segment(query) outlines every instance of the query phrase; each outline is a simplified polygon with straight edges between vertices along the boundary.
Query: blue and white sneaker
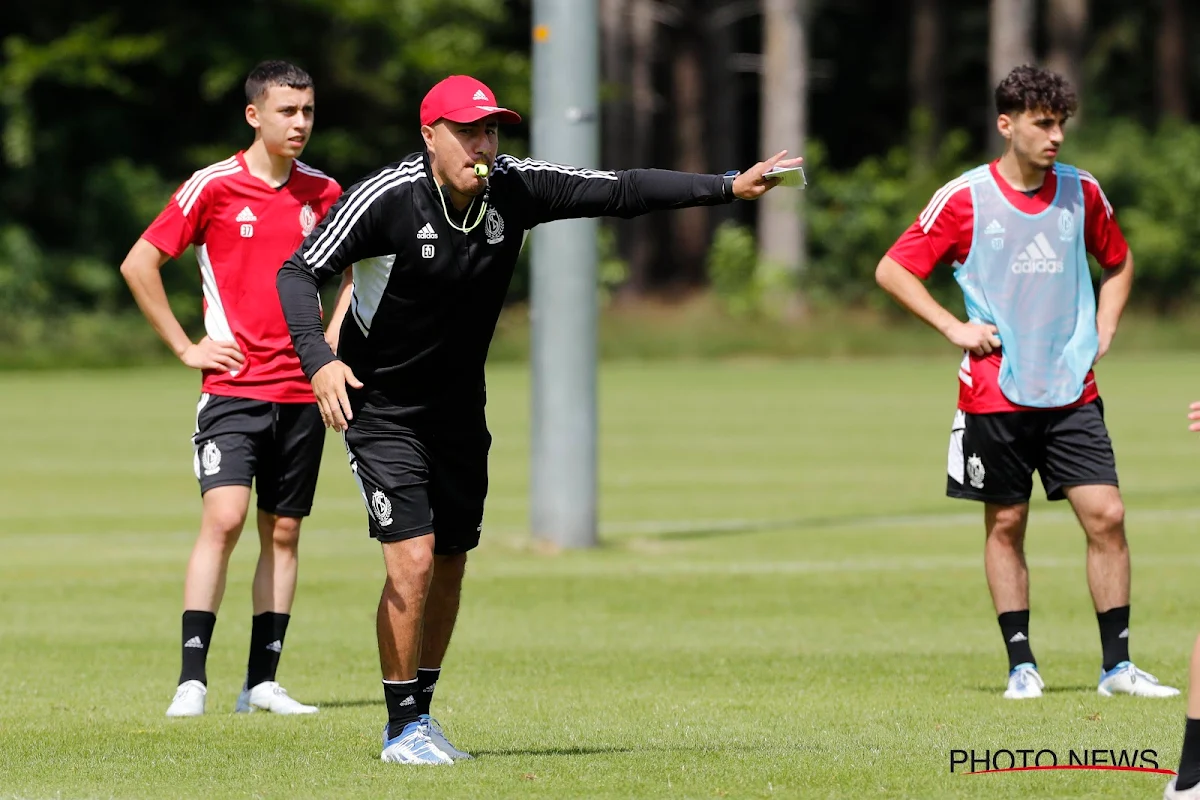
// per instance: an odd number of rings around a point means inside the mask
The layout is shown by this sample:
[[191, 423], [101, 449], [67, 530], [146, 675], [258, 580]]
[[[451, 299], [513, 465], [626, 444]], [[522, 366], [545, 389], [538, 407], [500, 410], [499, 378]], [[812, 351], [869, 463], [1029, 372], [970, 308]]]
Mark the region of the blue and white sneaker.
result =
[[455, 747], [448, 741], [440, 724], [437, 720], [426, 714], [419, 717], [418, 721], [426, 727], [427, 734], [436, 748], [450, 756], [453, 761], [468, 760], [474, 759], [472, 755]]
[[428, 725], [416, 720], [406, 725], [399, 736], [388, 740], [388, 728], [385, 724], [383, 731], [383, 748], [380, 761], [404, 764], [431, 765], [453, 764], [453, 759], [441, 750], [431, 741]]
[[1181, 690], [1160, 684], [1156, 677], [1138, 668], [1131, 661], [1123, 661], [1107, 672], [1102, 672], [1097, 691], [1102, 696], [1109, 697], [1115, 694], [1126, 694], [1134, 696], [1159, 698], [1177, 696]]
[[1044, 684], [1034, 663], [1025, 662], [1017, 665], [1010, 670], [1007, 688], [1004, 694], [1005, 699], [1032, 699], [1041, 697]]

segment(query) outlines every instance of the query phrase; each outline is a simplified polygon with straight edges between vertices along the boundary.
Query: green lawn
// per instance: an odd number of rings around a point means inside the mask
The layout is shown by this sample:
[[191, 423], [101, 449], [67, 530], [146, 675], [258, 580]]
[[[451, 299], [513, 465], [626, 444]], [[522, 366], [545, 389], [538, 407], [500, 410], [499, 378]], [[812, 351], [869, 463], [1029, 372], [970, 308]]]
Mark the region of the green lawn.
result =
[[[1082, 538], [1066, 507], [1036, 504], [1030, 536], [1034, 604], [1032, 640], [1050, 691], [1041, 701], [1018, 704], [1001, 699], [1006, 662], [982, 574], [980, 510], [943, 498], [945, 452], [956, 382], [954, 357], [932, 361], [607, 365], [601, 374], [601, 549], [556, 555], [539, 552], [527, 538], [528, 373], [508, 366], [491, 371], [492, 481], [483, 545], [471, 558], [463, 611], [434, 707], [455, 743], [480, 758], [445, 768], [409, 768], [379, 763], [379, 731], [385, 719], [372, 629], [382, 567], [338, 439], [331, 434], [315, 512], [305, 529], [300, 590], [279, 677], [297, 698], [323, 706], [313, 719], [231, 714], [246, 662], [254, 541], [238, 549], [210, 660], [209, 714], [198, 720], [167, 720], [163, 715], [177, 678], [180, 587], [199, 512], [189, 443], [199, 382], [184, 370], [0, 375], [0, 798], [304, 797], [691, 797], [1159, 797], [1166, 776], [1116, 772], [1038, 772], [969, 776], [949, 773], [951, 749], [1153, 749], [1162, 768], [1176, 767], [1185, 701], [1097, 697], [1098, 635], [1084, 580]], [[1168, 683], [1181, 686], [1200, 613], [1196, 439], [1186, 431], [1186, 404], [1200, 397], [1200, 356], [1117, 357], [1105, 362], [1100, 375], [1128, 504], [1134, 559], [1133, 657]]]

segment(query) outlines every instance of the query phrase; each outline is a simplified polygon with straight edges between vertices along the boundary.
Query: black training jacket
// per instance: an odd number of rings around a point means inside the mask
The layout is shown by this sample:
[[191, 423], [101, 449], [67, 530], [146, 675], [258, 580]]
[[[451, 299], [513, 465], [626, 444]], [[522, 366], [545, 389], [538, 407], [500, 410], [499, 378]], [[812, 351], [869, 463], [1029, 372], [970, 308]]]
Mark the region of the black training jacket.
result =
[[[427, 154], [414, 154], [373, 173], [346, 191], [278, 273], [277, 284], [282, 308], [305, 374], [310, 378], [335, 357], [323, 337], [318, 287], [353, 264], [353, 300], [341, 330], [338, 356], [366, 386], [356, 401], [396, 410], [402, 416], [483, 408], [486, 356], [526, 232], [541, 223], [568, 218], [608, 216], [631, 217], [655, 210], [727, 203], [733, 199], [729, 183], [722, 176], [639, 169], [615, 172], [574, 168], [500, 154], [488, 180], [488, 187], [464, 215], [458, 214], [432, 178]], [[467, 234], [449, 227], [444, 207], [462, 228], [474, 224], [483, 200], [487, 202], [483, 222]]]

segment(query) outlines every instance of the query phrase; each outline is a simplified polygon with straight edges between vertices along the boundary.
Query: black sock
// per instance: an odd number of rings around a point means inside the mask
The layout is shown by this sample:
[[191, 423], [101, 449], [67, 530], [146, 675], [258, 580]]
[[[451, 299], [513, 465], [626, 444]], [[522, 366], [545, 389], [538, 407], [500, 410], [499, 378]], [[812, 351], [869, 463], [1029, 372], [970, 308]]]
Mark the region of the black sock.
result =
[[418, 689], [416, 697], [417, 711], [418, 715], [430, 715], [430, 708], [437, 682], [441, 672], [440, 667], [435, 669], [419, 668], [417, 673]]
[[401, 734], [403, 727], [418, 720], [417, 701], [416, 696], [418, 692], [418, 680], [414, 679], [407, 681], [383, 681], [383, 686], [389, 719], [388, 726], [388, 739], [393, 738]]
[[274, 681], [285, 637], [290, 615], [272, 612], [265, 612], [252, 617], [252, 630], [246, 683], [248, 689], [266, 681]]
[[182, 663], [179, 684], [196, 679], [207, 686], [206, 661], [216, 620], [215, 613], [206, 611], [184, 610], [182, 617]]
[[1184, 791], [1200, 783], [1200, 719], [1187, 718], [1180, 763], [1176, 780], [1176, 790]]
[[1008, 653], [1010, 670], [1022, 663], [1031, 663], [1036, 664], [1029, 641], [1029, 609], [1024, 610], [1007, 612], [998, 615], [998, 620]]
[[1103, 656], [1103, 670], [1108, 671], [1114, 668], [1117, 664], [1129, 660], [1129, 649], [1128, 645], [1129, 629], [1130, 606], [1126, 605], [1096, 614], [1099, 625]]

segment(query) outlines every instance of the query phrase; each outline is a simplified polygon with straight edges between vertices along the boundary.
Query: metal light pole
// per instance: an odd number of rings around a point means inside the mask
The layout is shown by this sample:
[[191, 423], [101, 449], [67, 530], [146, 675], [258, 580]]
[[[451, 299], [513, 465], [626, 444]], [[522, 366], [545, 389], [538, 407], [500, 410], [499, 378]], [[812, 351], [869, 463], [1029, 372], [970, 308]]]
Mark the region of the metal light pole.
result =
[[[597, 545], [597, 404], [596, 400], [597, 254], [596, 220], [568, 220], [540, 226], [532, 235], [532, 379], [531, 524], [534, 537], [565, 548], [587, 548]], [[598, 166], [598, 20], [596, 0], [535, 0], [533, 7], [533, 105], [532, 146], [534, 158], [579, 167]]]

